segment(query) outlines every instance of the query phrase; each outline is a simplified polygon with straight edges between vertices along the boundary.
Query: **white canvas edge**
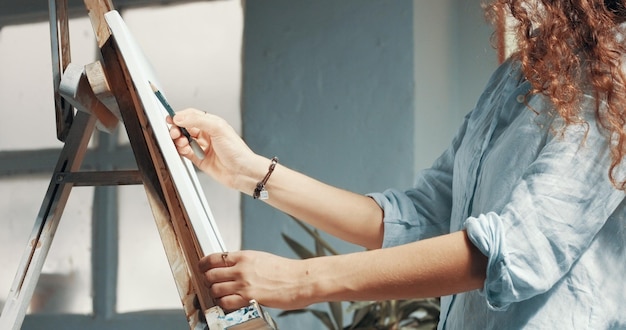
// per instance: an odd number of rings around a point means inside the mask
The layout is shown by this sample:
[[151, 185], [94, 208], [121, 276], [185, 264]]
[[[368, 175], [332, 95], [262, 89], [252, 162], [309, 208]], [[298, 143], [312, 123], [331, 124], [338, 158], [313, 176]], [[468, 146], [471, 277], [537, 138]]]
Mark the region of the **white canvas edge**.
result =
[[154, 85], [162, 91], [154, 70], [118, 12], [114, 10], [104, 15], [119, 50], [123, 57], [138, 95], [170, 172], [172, 179], [181, 199], [182, 207], [185, 208], [203, 254], [222, 252], [226, 251], [225, 245], [222, 239], [206, 198], [199, 183], [193, 164], [187, 159], [179, 155], [169, 135], [169, 128], [165, 120], [167, 113], [153, 92], [150, 83]]

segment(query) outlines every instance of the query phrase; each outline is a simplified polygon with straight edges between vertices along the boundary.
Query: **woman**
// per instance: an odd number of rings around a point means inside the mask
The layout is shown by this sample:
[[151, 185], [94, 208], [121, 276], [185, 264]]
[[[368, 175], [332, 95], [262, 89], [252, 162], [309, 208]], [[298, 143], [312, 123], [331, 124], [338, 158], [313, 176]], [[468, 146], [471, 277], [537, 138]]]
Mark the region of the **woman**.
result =
[[180, 111], [170, 123], [187, 128], [203, 145], [207, 158], [197, 159], [176, 127], [170, 131], [180, 153], [193, 161], [199, 168], [227, 186], [251, 195], [269, 191], [267, 203], [342, 239], [367, 247], [369, 251], [344, 255], [295, 261], [252, 250], [203, 257], [199, 265], [218, 304], [229, 311], [245, 305], [253, 298], [270, 307], [293, 309], [322, 301], [379, 300], [442, 296], [441, 329], [539, 328], [626, 329], [626, 281], [620, 280], [626, 271], [626, 207], [623, 203], [625, 184], [623, 157], [626, 153], [625, 79], [622, 70], [624, 6], [622, 0], [497, 0], [487, 6], [487, 12], [497, 25], [506, 11], [517, 24], [518, 51], [496, 70], [473, 111], [469, 113], [449, 148], [436, 160], [432, 167], [419, 173], [414, 188], [407, 191], [390, 190], [363, 196], [328, 186], [253, 153], [224, 120], [194, 109]]

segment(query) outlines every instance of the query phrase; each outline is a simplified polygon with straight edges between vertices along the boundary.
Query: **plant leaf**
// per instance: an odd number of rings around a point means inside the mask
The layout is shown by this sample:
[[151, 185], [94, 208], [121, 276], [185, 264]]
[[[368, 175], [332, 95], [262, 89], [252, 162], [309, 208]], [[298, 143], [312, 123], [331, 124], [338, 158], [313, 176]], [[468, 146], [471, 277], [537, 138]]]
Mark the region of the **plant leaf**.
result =
[[296, 314], [302, 314], [310, 312], [310, 309], [299, 309], [297, 310], [285, 310], [278, 314], [278, 317], [281, 317]]
[[341, 328], [336, 328], [328, 314], [328, 313], [317, 310], [311, 309], [309, 311], [314, 315], [330, 330], [338, 330]]
[[354, 310], [353, 318], [351, 326], [349, 330], [357, 329], [356, 328], [364, 318], [368, 315], [369, 309], [370, 308], [362, 308]]
[[343, 327], [343, 312], [342, 303], [340, 302], [329, 302], [329, 308], [334, 321], [338, 329], [342, 329]]
[[313, 238], [321, 244], [322, 244], [327, 251], [333, 255], [337, 255], [339, 254], [327, 241], [322, 238], [320, 234], [315, 232], [310, 228], [303, 222], [293, 217], [290, 217], [300, 226]]
[[328, 314], [329, 313], [314, 309], [306, 308], [304, 309], [293, 310], [283, 311], [277, 315], [280, 317], [298, 314], [309, 313], [313, 314], [317, 318], [330, 330], [338, 330], [332, 322]]
[[[325, 255], [324, 248], [323, 244], [317, 239], [315, 239], [315, 252], [317, 256], [323, 256]], [[319, 236], [319, 231], [316, 229], [314, 230], [315, 234]]]
[[374, 305], [378, 303], [375, 301], [359, 301], [350, 303], [347, 309], [347, 312], [350, 312], [365, 308]]
[[[307, 313], [311, 313], [324, 324], [327, 329], [332, 330], [435, 330], [439, 321], [440, 307], [439, 298], [428, 298], [424, 299], [413, 299], [403, 300], [351, 302], [345, 312], [352, 313], [351, 323], [344, 328], [343, 323], [344, 314], [342, 310], [342, 302], [335, 302], [329, 303], [330, 313], [313, 309], [304, 309], [281, 312], [278, 316]], [[322, 236], [318, 230], [310, 227], [296, 218], [291, 217], [314, 241], [314, 252], [308, 249], [287, 235], [282, 234], [283, 239], [298, 256], [303, 259], [326, 255], [326, 251], [334, 256], [339, 254]]]
[[284, 238], [283, 239], [296, 254], [302, 259], [306, 259], [315, 257], [315, 255], [309, 250], [301, 244], [283, 233], [283, 234], [280, 235]]

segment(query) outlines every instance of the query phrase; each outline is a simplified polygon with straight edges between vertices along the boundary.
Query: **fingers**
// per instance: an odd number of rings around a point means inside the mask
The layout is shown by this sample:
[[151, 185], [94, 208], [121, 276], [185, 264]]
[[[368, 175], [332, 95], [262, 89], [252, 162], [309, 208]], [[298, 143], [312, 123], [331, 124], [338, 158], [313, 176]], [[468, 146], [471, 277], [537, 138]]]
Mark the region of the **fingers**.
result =
[[210, 287], [216, 283], [226, 282], [234, 280], [238, 276], [236, 272], [237, 271], [231, 268], [236, 265], [236, 263], [228, 252], [216, 253], [208, 255], [199, 260], [198, 265], [200, 272], [204, 273], [207, 284]]
[[197, 109], [189, 108], [176, 112], [175, 116], [172, 119], [172, 123], [179, 126], [188, 128], [188, 129], [193, 127], [196, 128], [200, 127], [203, 117], [206, 113]]
[[[168, 115], [167, 119], [168, 123], [172, 124], [169, 130], [169, 133], [179, 154], [188, 158], [196, 163], [196, 160], [200, 160], [205, 157], [201, 157], [198, 159], [194, 159], [198, 157], [198, 152], [195, 152], [193, 147], [187, 137], [183, 135], [181, 129], [177, 126], [171, 123], [172, 121]], [[199, 147], [203, 149], [203, 150], [199, 152], [203, 152], [210, 145], [206, 139], [200, 138], [200, 130], [197, 128], [187, 129], [188, 133], [195, 141]]]
[[227, 124], [225, 120], [218, 116], [195, 109], [191, 108], [177, 112], [173, 119], [173, 123], [178, 126], [187, 128], [189, 130], [197, 129], [198, 130], [207, 132], [209, 136], [218, 136], [234, 132], [231, 126]]
[[243, 296], [236, 290], [235, 286], [236, 282], [226, 282], [213, 285], [209, 290], [209, 294], [213, 299], [215, 303], [227, 311], [232, 311], [243, 307], [248, 305], [251, 299], [247, 297]]
[[235, 286], [236, 282], [234, 281], [239, 277], [228, 267], [222, 267], [218, 268], [214, 268], [204, 272], [205, 285], [209, 288], [212, 297], [221, 297], [226, 295], [235, 293], [237, 289], [241, 289], [236, 287]]
[[215, 303], [227, 311], [232, 311], [248, 305], [251, 298], [246, 296], [244, 293], [246, 290], [238, 280], [240, 273], [232, 266], [236, 265], [236, 258], [231, 256], [227, 251], [223, 253], [217, 253], [206, 256], [200, 260], [199, 265], [200, 270], [204, 272], [206, 284], [209, 288], [209, 294], [214, 299]]
[[238, 251], [229, 253], [219, 253], [208, 255], [200, 260], [199, 267], [204, 273], [204, 278], [210, 294], [217, 304], [226, 309], [235, 309], [246, 305], [252, 299], [256, 299], [259, 303], [269, 307], [273, 307], [285, 309], [292, 309], [309, 304], [301, 299], [301, 278], [304, 273], [308, 274], [308, 267], [303, 268], [298, 266], [305, 264], [267, 253], [256, 251]]
[[216, 253], [208, 255], [199, 260], [199, 268], [201, 272], [205, 272], [211, 269], [221, 267], [227, 267], [234, 266], [236, 263], [237, 252], [224, 252], [222, 253]]
[[249, 305], [249, 301], [238, 295], [229, 295], [218, 298], [214, 298], [215, 303], [218, 305], [228, 313]]
[[180, 132], [180, 128], [173, 126], [170, 130], [170, 135], [179, 154], [193, 161], [194, 154], [193, 150], [187, 138], [185, 138]]

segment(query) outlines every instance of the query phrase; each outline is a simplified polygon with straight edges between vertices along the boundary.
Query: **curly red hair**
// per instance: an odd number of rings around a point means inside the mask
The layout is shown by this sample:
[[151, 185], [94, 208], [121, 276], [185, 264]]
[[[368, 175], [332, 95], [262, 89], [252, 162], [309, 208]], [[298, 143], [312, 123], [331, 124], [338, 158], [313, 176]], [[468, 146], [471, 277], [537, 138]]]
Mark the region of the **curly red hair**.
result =
[[614, 185], [621, 190], [626, 190], [626, 178], [617, 178], [617, 169], [626, 154], [626, 80], [622, 66], [622, 58], [626, 53], [624, 23], [626, 19], [626, 5], [624, 0], [494, 0], [486, 6], [487, 16], [496, 27], [506, 26], [507, 17], [512, 20], [517, 44], [517, 49], [513, 56], [520, 60], [525, 75], [532, 85], [531, 93], [546, 95], [555, 106], [555, 111], [564, 119], [566, 124], [581, 123], [580, 105], [584, 92], [591, 92], [596, 100], [596, 116], [600, 125], [609, 138], [612, 161], [608, 174]]

